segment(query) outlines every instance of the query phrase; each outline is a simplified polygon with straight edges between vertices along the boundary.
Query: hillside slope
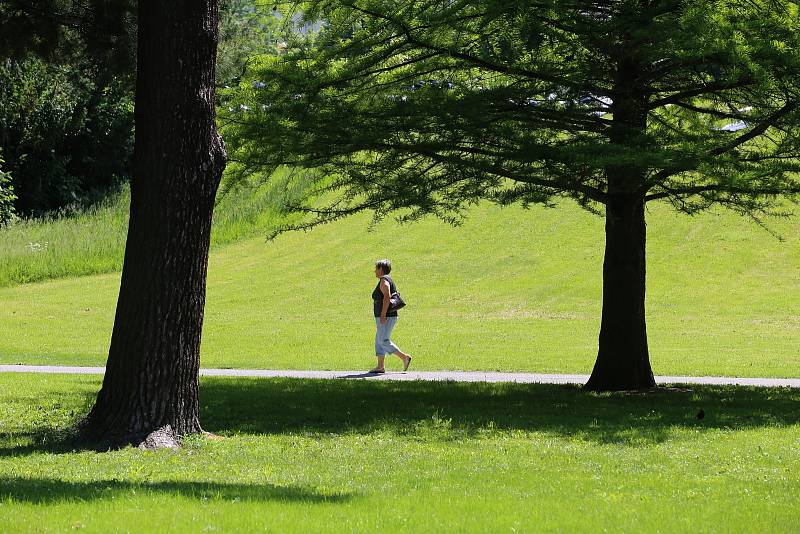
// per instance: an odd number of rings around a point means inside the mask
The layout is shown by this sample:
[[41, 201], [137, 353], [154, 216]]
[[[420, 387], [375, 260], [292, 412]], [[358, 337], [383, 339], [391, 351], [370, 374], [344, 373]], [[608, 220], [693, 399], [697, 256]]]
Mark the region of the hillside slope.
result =
[[[603, 242], [603, 220], [566, 203], [557, 209], [481, 206], [473, 210], [464, 226], [455, 229], [432, 219], [401, 227], [388, 221], [369, 233], [367, 217], [357, 217], [305, 233], [287, 234], [268, 244], [261, 237], [217, 248], [211, 256], [202, 366], [313, 369], [364, 369], [373, 364], [371, 302], [373, 260], [388, 256], [395, 264], [393, 275], [408, 305], [396, 330], [395, 341], [415, 356], [416, 369], [475, 369], [589, 373], [594, 360], [599, 323]], [[648, 280], [647, 313], [652, 362], [655, 374], [766, 376], [800, 376], [800, 219], [782, 220], [769, 223], [787, 239], [781, 243], [757, 226], [730, 213], [711, 213], [688, 218], [657, 204], [648, 210]], [[101, 365], [105, 362], [120, 275], [106, 274], [0, 288], [0, 363]]]
[[[100, 204], [86, 208], [42, 218], [19, 221], [8, 227], [0, 228], [0, 287], [67, 277], [121, 271], [129, 216], [130, 194], [127, 186]], [[276, 205], [281, 199], [272, 186], [268, 184], [252, 189], [235, 189], [218, 199], [212, 227], [211, 249], [258, 235], [266, 229], [277, 225], [285, 219], [277, 214]]]

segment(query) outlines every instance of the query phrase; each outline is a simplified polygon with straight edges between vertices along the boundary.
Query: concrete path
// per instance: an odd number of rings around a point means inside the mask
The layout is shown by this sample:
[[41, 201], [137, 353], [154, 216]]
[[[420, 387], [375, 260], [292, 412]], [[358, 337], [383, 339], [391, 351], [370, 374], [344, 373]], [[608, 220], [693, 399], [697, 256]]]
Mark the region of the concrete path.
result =
[[[248, 377], [278, 377], [328, 379], [359, 379], [411, 381], [415, 380], [436, 381], [540, 383], [559, 384], [584, 384], [590, 375], [489, 372], [469, 371], [430, 371], [388, 372], [384, 374], [370, 374], [363, 371], [307, 371], [285, 370], [222, 369], [201, 369], [200, 374], [204, 376]], [[753, 378], [717, 377], [656, 376], [656, 382], [661, 385], [668, 384], [690, 384], [741, 385], [765, 387], [785, 387], [800, 388], [800, 378]], [[0, 365], [0, 372], [82, 374], [104, 374], [105, 367], [28, 366], [24, 365]]]

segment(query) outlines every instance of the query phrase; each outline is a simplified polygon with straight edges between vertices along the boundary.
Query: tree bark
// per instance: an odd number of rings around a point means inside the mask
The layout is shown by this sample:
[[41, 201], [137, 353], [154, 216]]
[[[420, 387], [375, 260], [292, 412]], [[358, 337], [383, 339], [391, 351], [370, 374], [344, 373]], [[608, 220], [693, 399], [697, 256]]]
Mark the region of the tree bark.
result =
[[[584, 388], [596, 391], [637, 390], [652, 388], [655, 384], [649, 360], [645, 315], [646, 257], [646, 229], [642, 189], [647, 175], [647, 168], [623, 162], [606, 167], [608, 190], [606, 209], [606, 244], [603, 269], [603, 301], [598, 354], [592, 374]], [[636, 45], [622, 44], [618, 50], [611, 108], [613, 119], [609, 140], [627, 152], [647, 147], [648, 141], [645, 135], [647, 130], [648, 98], [645, 88], [638, 84], [642, 73], [642, 60], [636, 57]], [[621, 43], [630, 43], [632, 38], [627, 32], [622, 32]]]
[[612, 195], [606, 209], [606, 245], [603, 270], [603, 302], [598, 354], [592, 374], [584, 388], [595, 391], [636, 390], [652, 388], [655, 383], [649, 360], [645, 315], [646, 253], [646, 229], [643, 199], [623, 194]]
[[85, 437], [110, 447], [132, 444], [149, 447], [176, 446], [181, 435], [200, 432], [198, 391], [199, 357], [211, 223], [215, 197], [226, 160], [224, 146], [215, 126], [215, 65], [218, 34], [218, 0], [156, 2], [152, 0], [139, 0], [135, 118], [134, 173], [131, 183], [130, 219], [119, 295], [105, 378], [95, 404], [81, 428]]

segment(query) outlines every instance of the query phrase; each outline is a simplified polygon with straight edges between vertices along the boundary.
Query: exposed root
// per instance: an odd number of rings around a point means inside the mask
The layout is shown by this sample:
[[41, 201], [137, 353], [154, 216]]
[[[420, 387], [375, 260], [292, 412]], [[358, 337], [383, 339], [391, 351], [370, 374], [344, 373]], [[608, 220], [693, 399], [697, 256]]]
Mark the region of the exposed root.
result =
[[[138, 432], [114, 433], [107, 430], [99, 430], [86, 424], [86, 419], [77, 426], [76, 444], [80, 447], [101, 452], [120, 449], [130, 446], [143, 450], [169, 449], [174, 450], [181, 448], [183, 436], [179, 434], [168, 424], [154, 430]], [[205, 435], [204, 431], [199, 428], [197, 433]]]
[[164, 427], [157, 429], [146, 435], [142, 441], [139, 444], [131, 443], [142, 450], [174, 449], [180, 448], [180, 439], [169, 424]]

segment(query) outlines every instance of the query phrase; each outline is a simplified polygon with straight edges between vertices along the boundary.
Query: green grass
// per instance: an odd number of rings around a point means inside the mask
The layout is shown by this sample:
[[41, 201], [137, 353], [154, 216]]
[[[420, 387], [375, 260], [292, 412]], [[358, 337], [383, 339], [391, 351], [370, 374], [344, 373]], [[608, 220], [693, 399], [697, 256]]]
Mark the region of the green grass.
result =
[[[5, 532], [115, 532], [253, 531], [292, 532], [508, 532], [555, 531], [672, 532], [798, 532], [800, 525], [800, 390], [704, 387], [642, 395], [592, 395], [570, 386], [403, 382], [207, 379], [201, 383], [202, 420], [206, 429], [228, 437], [219, 443], [190, 439], [182, 450], [149, 453], [130, 448], [108, 453], [66, 450], [52, 437], [86, 411], [99, 386], [99, 377], [0, 375], [0, 514]], [[701, 421], [695, 416], [700, 408], [707, 414]]]
[[[389, 256], [396, 263], [393, 274], [408, 304], [394, 335], [399, 345], [416, 356], [415, 369], [517, 370], [547, 372], [590, 372], [595, 356], [600, 313], [604, 221], [566, 202], [559, 209], [477, 207], [462, 228], [453, 228], [431, 219], [403, 227], [389, 222], [369, 233], [367, 217], [358, 217], [304, 233], [287, 234], [269, 243], [258, 237], [216, 248], [211, 254], [202, 357], [202, 366], [307, 369], [362, 369], [374, 364], [370, 294], [375, 284], [372, 261]], [[729, 213], [709, 213], [688, 218], [657, 204], [648, 210], [648, 278], [647, 311], [651, 358], [656, 374], [800, 377], [800, 275], [800, 219], [780, 220], [770, 224], [787, 238], [782, 243], [746, 220]], [[108, 274], [0, 288], [0, 363], [102, 365], [106, 360], [120, 275]]]
[[[120, 193], [95, 206], [71, 215], [19, 221], [9, 227], [0, 229], [0, 287], [66, 277], [121, 271], [127, 229], [130, 192], [126, 186]], [[262, 187], [254, 189], [235, 189], [219, 200], [212, 228], [212, 247], [256, 236], [267, 228], [272, 228], [282, 220], [275, 210], [277, 196], [271, 187]]]
[[69, 276], [85, 275], [115, 271], [121, 269], [128, 216], [129, 191], [124, 190], [117, 196], [89, 209], [69, 216], [40, 219], [21, 220], [11, 226], [0, 229], [0, 287]]

